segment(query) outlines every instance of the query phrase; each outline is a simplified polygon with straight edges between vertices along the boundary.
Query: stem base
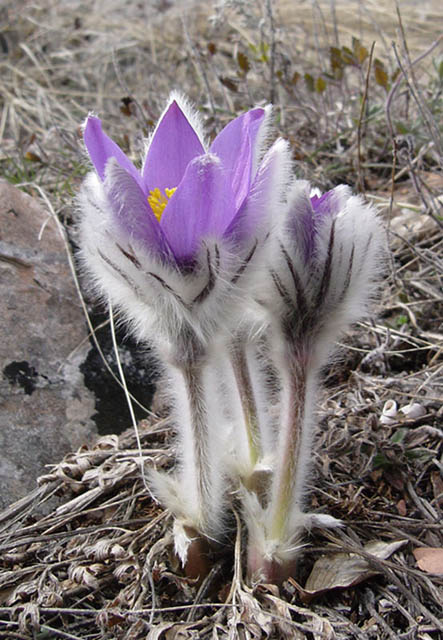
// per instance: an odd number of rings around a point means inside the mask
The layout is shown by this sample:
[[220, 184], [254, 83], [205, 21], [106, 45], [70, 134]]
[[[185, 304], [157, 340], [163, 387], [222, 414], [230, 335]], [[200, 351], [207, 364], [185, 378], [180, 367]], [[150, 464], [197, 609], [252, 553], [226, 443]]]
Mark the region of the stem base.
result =
[[295, 577], [297, 568], [297, 558], [293, 558], [283, 561], [270, 557], [265, 557], [256, 550], [250, 548], [248, 551], [248, 576], [251, 583], [258, 580], [264, 583], [275, 584], [279, 586], [290, 577]]

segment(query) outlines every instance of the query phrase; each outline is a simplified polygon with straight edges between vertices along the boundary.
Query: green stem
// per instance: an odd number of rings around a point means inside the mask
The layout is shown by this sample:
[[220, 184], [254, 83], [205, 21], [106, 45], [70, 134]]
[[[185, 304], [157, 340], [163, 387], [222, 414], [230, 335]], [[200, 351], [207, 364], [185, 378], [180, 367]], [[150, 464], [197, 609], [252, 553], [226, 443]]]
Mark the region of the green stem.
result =
[[[211, 507], [211, 484], [210, 471], [208, 463], [209, 445], [209, 434], [207, 409], [204, 396], [203, 379], [204, 366], [200, 361], [186, 363], [181, 369], [188, 397], [190, 414], [192, 443], [194, 454], [196, 485], [196, 490], [199, 507], [199, 515], [203, 523], [207, 522]], [[184, 465], [189, 461], [184, 460]]]
[[271, 514], [270, 537], [276, 539], [283, 539], [287, 533], [288, 518], [294, 498], [298, 462], [299, 462], [306, 408], [307, 368], [306, 350], [299, 348], [293, 349], [291, 344], [288, 366], [289, 384], [289, 394], [287, 415], [283, 417], [285, 422], [282, 432], [282, 439], [279, 449], [281, 457], [278, 461], [278, 473], [272, 499], [273, 508]]
[[259, 459], [261, 451], [260, 432], [258, 422], [257, 410], [245, 348], [244, 344], [238, 339], [233, 341], [231, 352], [231, 362], [241, 403], [249, 450], [249, 457], [251, 464], [252, 469]]

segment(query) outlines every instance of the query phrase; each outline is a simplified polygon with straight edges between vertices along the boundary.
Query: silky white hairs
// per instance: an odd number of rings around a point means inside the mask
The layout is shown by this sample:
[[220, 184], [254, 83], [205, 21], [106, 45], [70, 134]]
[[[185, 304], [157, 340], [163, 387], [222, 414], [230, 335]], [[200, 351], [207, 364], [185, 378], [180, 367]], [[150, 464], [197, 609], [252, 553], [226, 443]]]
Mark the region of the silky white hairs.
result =
[[[174, 533], [176, 552], [185, 565], [194, 534], [219, 543], [225, 534], [227, 505], [234, 492], [243, 503], [244, 518], [249, 532], [248, 565], [250, 576], [280, 581], [288, 571], [303, 545], [303, 532], [313, 526], [337, 526], [338, 522], [330, 515], [305, 513], [304, 507], [315, 425], [314, 409], [320, 368], [328, 361], [340, 332], [365, 314], [380, 272], [384, 247], [383, 230], [375, 211], [343, 185], [320, 197], [311, 198], [309, 183], [292, 180], [289, 145], [280, 139], [266, 151], [272, 112], [267, 106], [249, 158], [252, 165], [247, 197], [231, 226], [223, 233], [199, 237], [194, 255], [186, 265], [176, 260], [159, 230], [146, 215], [146, 195], [114, 157], [107, 158], [103, 182], [96, 173], [89, 173], [78, 195], [80, 262], [92, 289], [119, 311], [139, 340], [154, 345], [165, 370], [162, 385], [169, 395], [176, 432], [177, 467], [171, 472], [152, 470], [149, 477], [155, 494], [175, 516]], [[199, 115], [181, 95], [172, 93], [163, 115], [175, 100], [203, 145], [207, 148]], [[147, 242], [158, 230], [157, 244]]]
[[276, 366], [280, 382], [280, 418], [272, 465], [273, 471], [266, 495], [260, 499], [245, 488], [242, 496], [249, 533], [249, 573], [253, 576], [278, 581], [284, 578], [300, 550], [304, 530], [312, 526], [330, 527], [341, 524], [330, 516], [323, 514], [306, 514], [303, 510], [312, 458], [312, 443], [315, 425], [315, 400], [317, 393], [319, 370], [328, 362], [340, 333], [366, 313], [382, 268], [385, 251], [385, 239], [383, 227], [374, 209], [355, 196], [344, 186], [335, 189], [316, 205], [315, 200], [311, 202], [309, 183], [296, 180], [289, 195], [286, 223], [273, 238], [273, 244], [268, 260], [268, 276], [258, 284], [257, 293], [269, 314], [269, 334], [272, 344], [270, 355]]

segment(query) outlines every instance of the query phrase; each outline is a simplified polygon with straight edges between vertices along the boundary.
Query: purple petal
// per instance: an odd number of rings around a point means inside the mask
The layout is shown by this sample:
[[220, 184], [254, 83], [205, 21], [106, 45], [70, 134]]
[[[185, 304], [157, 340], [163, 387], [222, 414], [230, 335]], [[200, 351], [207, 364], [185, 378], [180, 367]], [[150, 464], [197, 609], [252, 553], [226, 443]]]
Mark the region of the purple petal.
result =
[[107, 164], [104, 188], [110, 202], [116, 223], [126, 234], [141, 244], [148, 250], [164, 258], [171, 257], [171, 252], [164, 234], [147, 201], [145, 194], [131, 175], [113, 159]]
[[109, 138], [102, 130], [101, 122], [99, 118], [92, 116], [88, 116], [84, 132], [84, 141], [91, 160], [101, 180], [105, 181], [105, 170], [107, 163], [110, 158], [115, 158], [120, 167], [130, 174], [141, 188], [143, 188], [143, 183], [142, 178], [139, 172], [133, 164], [116, 143]]
[[215, 156], [205, 155], [195, 159], [188, 167], [181, 183], [165, 208], [161, 221], [161, 226], [167, 238], [175, 257], [180, 261], [184, 261], [194, 258], [202, 240], [206, 237], [222, 237], [224, 231], [231, 221], [236, 212], [234, 198], [228, 177]]
[[319, 196], [309, 197], [309, 185], [303, 181], [295, 191], [290, 200], [289, 213], [289, 225], [301, 250], [306, 263], [310, 262], [314, 256], [316, 243], [319, 230], [323, 224], [338, 214], [344, 205], [350, 194], [349, 188], [343, 185], [337, 187]]
[[310, 262], [314, 254], [315, 244], [317, 233], [316, 223], [313, 206], [309, 194], [310, 188], [308, 183], [304, 181], [300, 181], [295, 187], [289, 199], [288, 218], [288, 226], [292, 236], [296, 244], [300, 249], [302, 255], [306, 263]]
[[269, 150], [265, 155], [260, 165], [247, 198], [226, 231], [225, 236], [234, 237], [240, 245], [244, 245], [252, 238], [260, 238], [265, 236], [274, 224], [278, 223], [276, 215], [283, 199], [283, 189], [286, 185], [288, 176], [288, 169], [290, 165], [290, 157], [287, 143], [279, 139]]
[[204, 149], [197, 134], [183, 113], [176, 101], [173, 101], [159, 121], [150, 144], [143, 169], [143, 177], [146, 191], [158, 188], [164, 193], [165, 188], [176, 188], [182, 180], [188, 165], [194, 158], [203, 154]]
[[345, 185], [340, 185], [320, 196], [315, 195], [311, 197], [311, 203], [316, 216], [337, 215], [352, 194], [350, 188]]
[[326, 192], [320, 196], [315, 195], [311, 197], [311, 203], [315, 214], [318, 216], [330, 215], [334, 210], [334, 204], [335, 200], [334, 195], [334, 190], [329, 190], [331, 191]]
[[221, 159], [225, 170], [231, 174], [231, 183], [235, 198], [236, 208], [240, 207], [249, 191], [251, 180], [251, 173], [253, 158], [253, 152], [258, 133], [265, 116], [265, 109], [256, 108], [236, 118], [225, 127], [215, 139], [210, 148], [210, 152], [215, 154]]

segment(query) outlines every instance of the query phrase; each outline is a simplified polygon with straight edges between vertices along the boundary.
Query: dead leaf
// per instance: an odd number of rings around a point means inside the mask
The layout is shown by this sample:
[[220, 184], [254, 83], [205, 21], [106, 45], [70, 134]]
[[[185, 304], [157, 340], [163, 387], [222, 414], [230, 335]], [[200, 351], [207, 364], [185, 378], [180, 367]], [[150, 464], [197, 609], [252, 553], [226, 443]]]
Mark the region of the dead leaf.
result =
[[[365, 558], [355, 553], [338, 553], [320, 557], [315, 563], [304, 589], [290, 577], [289, 582], [300, 592], [303, 601], [308, 602], [319, 595], [336, 588], [347, 588], [355, 585], [377, 574], [377, 570], [373, 569]], [[371, 541], [363, 547], [364, 551], [381, 560], [386, 559], [397, 550], [406, 544], [408, 540], [398, 540], [393, 542]]]
[[183, 640], [186, 638], [191, 638], [195, 637], [191, 628], [194, 624], [186, 623], [180, 623], [176, 621], [171, 621], [167, 622], [161, 622], [153, 626], [146, 637], [146, 640]]
[[433, 489], [434, 498], [439, 506], [443, 506], [443, 480], [439, 471], [433, 471], [431, 474], [431, 481]]
[[305, 81], [307, 89], [311, 92], [314, 92], [315, 88], [315, 83], [314, 79], [312, 75], [308, 73], [305, 73], [304, 76]]
[[313, 631], [312, 632], [315, 640], [335, 640], [336, 636], [335, 632], [331, 624], [326, 618], [315, 617], [312, 622]]
[[443, 575], [443, 548], [420, 547], [413, 550], [413, 554], [417, 562], [418, 567], [423, 571], [438, 575]]
[[369, 53], [366, 47], [365, 48], [357, 38], [353, 37], [352, 40], [352, 46], [354, 54], [357, 57], [359, 64], [362, 64], [367, 57], [369, 56]]
[[330, 47], [330, 62], [332, 71], [335, 76], [339, 75], [341, 77], [343, 70], [343, 65], [342, 54], [340, 49], [336, 47]]
[[227, 77], [220, 76], [219, 79], [222, 84], [231, 91], [233, 92], [237, 92], [238, 90], [238, 86], [235, 80], [232, 79]]
[[43, 162], [40, 156], [31, 151], [27, 151], [25, 154], [25, 159], [32, 162], [42, 163]]
[[326, 89], [327, 85], [325, 79], [321, 76], [319, 76], [316, 81], [315, 84], [315, 90], [319, 93], [323, 93]]
[[388, 74], [387, 73], [382, 62], [375, 58], [374, 65], [374, 70], [375, 80], [377, 84], [381, 86], [386, 90], [388, 90], [389, 86]]
[[[264, 605], [271, 615], [275, 615], [274, 621], [275, 629], [279, 633], [279, 637], [284, 638], [298, 638], [297, 631], [293, 624], [289, 608], [287, 604], [279, 595], [279, 590], [276, 585], [268, 584], [264, 585], [260, 584], [253, 591], [253, 595]], [[302, 633], [300, 637], [306, 637]]]
[[237, 54], [237, 62], [240, 68], [244, 75], [248, 73], [250, 69], [250, 65], [248, 57], [243, 53], [239, 51]]
[[258, 602], [250, 592], [243, 590], [238, 590], [237, 595], [241, 607], [240, 620], [252, 635], [256, 630], [257, 625], [260, 631], [257, 637], [261, 638], [263, 633], [268, 637], [271, 635], [273, 628], [272, 618], [266, 611], [262, 609]]
[[122, 114], [128, 117], [132, 115], [134, 115], [135, 109], [135, 104], [133, 99], [129, 96], [124, 96], [126, 97], [121, 98], [120, 111]]
[[407, 508], [406, 503], [404, 499], [400, 499], [402, 500], [399, 500], [396, 506], [398, 513], [403, 517], [407, 515]]
[[389, 468], [384, 471], [383, 476], [387, 483], [400, 492], [404, 490], [404, 479], [403, 475], [399, 469], [391, 470]]
[[175, 622], [160, 622], [151, 628], [147, 636], [146, 640], [159, 640], [164, 633], [175, 626]]

